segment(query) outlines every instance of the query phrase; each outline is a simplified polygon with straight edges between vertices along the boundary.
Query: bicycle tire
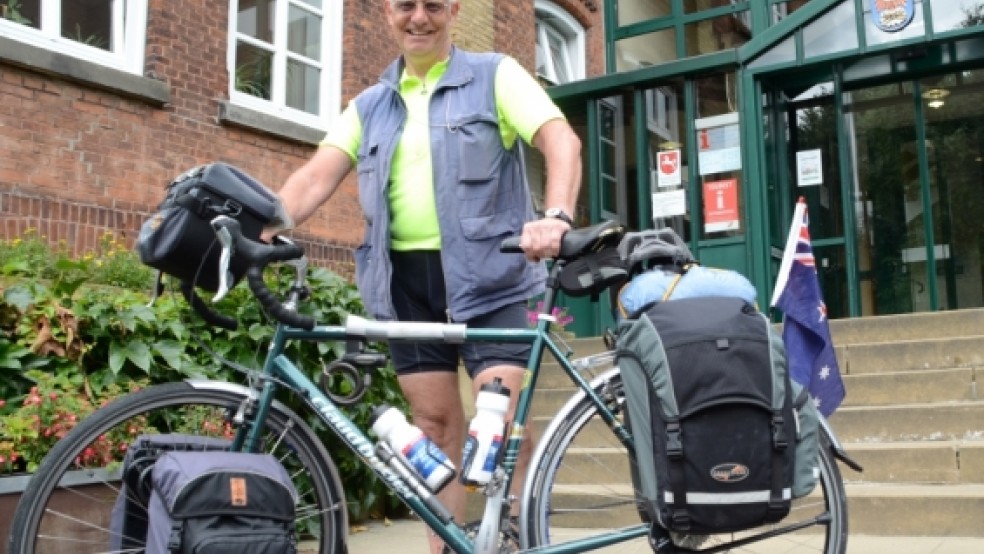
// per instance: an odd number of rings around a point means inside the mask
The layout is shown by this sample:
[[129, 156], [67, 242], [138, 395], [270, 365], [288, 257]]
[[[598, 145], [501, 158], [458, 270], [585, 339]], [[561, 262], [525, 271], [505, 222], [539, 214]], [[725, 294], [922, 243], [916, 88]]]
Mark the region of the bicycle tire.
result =
[[[49, 552], [107, 552], [110, 538], [109, 520], [119, 489], [115, 462], [102, 468], [83, 470], [85, 474], [99, 478], [83, 487], [70, 480], [78, 476], [76, 461], [88, 448], [97, 446], [100, 437], [115, 437], [119, 432], [132, 435], [150, 432], [177, 432], [207, 436], [220, 436], [228, 431], [229, 419], [247, 393], [245, 388], [230, 383], [200, 382], [194, 384], [183, 382], [158, 385], [122, 397], [89, 415], [55, 445], [42, 462], [22, 495], [12, 521], [8, 552], [12, 554], [45, 554]], [[275, 455], [287, 469], [298, 491], [297, 522], [299, 540], [306, 552], [315, 551], [321, 554], [344, 554], [348, 526], [345, 498], [335, 465], [319, 439], [307, 424], [285, 406], [275, 402], [266, 419], [266, 431], [262, 438], [262, 449]], [[84, 499], [84, 509], [68, 508], [64, 501], [66, 496]], [[191, 432], [187, 425], [195, 425], [201, 432]]]
[[[635, 502], [629, 454], [598, 415], [594, 404], [580, 392], [553, 419], [531, 460], [531, 470], [523, 496], [526, 501], [521, 508], [522, 532], [526, 547], [544, 546], [639, 524], [641, 520]], [[828, 436], [822, 434], [819, 460], [820, 480], [814, 492], [794, 501], [790, 515], [778, 525], [782, 526], [829, 512], [830, 523], [740, 546], [727, 551], [752, 553], [765, 552], [842, 554], [846, 548], [848, 522], [845, 491]], [[624, 397], [620, 374], [615, 368], [595, 380], [591, 385], [620, 420], [623, 416]], [[707, 536], [675, 537], [678, 544], [700, 551], [777, 527], [756, 528], [739, 533]], [[653, 552], [645, 536], [598, 551], [625, 554]]]

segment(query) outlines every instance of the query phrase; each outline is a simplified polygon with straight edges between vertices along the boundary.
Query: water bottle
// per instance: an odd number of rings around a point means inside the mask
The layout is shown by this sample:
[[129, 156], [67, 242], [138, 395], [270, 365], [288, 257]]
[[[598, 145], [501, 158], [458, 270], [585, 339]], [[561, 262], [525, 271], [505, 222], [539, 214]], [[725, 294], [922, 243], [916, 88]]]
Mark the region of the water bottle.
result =
[[370, 419], [370, 425], [377, 436], [389, 443], [395, 451], [405, 459], [408, 463], [421, 477], [431, 491], [437, 493], [455, 476], [454, 465], [442, 451], [417, 427], [408, 422], [402, 412], [395, 408], [387, 405], [381, 405], [374, 409]]
[[505, 415], [509, 406], [510, 390], [502, 385], [501, 379], [495, 378], [492, 383], [488, 383], [482, 386], [476, 400], [476, 414], [470, 423], [463, 453], [462, 470], [460, 480], [465, 486], [474, 487], [488, 483], [495, 469], [498, 456], [503, 444], [503, 436], [505, 425]]

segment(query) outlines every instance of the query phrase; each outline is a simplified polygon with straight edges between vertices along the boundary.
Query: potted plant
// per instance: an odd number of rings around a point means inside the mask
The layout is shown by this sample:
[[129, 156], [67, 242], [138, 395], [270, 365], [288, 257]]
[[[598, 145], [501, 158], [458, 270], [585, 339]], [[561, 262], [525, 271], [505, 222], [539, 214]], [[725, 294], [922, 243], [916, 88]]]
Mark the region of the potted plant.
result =
[[[119, 395], [137, 388], [136, 384], [124, 389], [115, 384], [107, 387], [98, 395], [90, 391], [81, 375], [75, 372], [52, 374], [38, 370], [31, 370], [24, 375], [36, 383], [15, 404], [0, 400], [0, 475], [32, 473], [50, 449], [85, 417], [97, 408]], [[126, 448], [139, 432], [135, 427], [116, 433], [93, 445], [77, 462], [79, 468], [96, 467], [105, 467], [121, 460]]]

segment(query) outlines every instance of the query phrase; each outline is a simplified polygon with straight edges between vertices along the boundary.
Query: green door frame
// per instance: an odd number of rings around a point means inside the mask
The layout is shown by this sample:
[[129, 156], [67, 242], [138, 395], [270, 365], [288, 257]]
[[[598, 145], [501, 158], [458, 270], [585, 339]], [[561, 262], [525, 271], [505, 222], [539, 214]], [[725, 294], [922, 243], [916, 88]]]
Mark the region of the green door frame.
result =
[[[941, 61], [955, 68], [984, 56], [984, 36], [979, 28], [961, 29], [933, 35], [930, 13], [924, 13], [927, 29], [926, 35], [889, 44], [865, 45], [863, 12], [869, 0], [811, 0], [774, 25], [769, 25], [772, 2], [749, 2], [755, 36], [739, 48], [669, 62], [548, 88], [551, 97], [568, 105], [584, 104], [589, 137], [586, 146], [589, 167], [598, 167], [597, 139], [598, 115], [593, 103], [601, 98], [631, 90], [635, 100], [635, 121], [645, 121], [642, 104], [643, 90], [659, 80], [684, 77], [688, 151], [695, 155], [693, 129], [694, 76], [717, 71], [735, 71], [739, 86], [745, 214], [743, 239], [724, 239], [724, 246], [745, 243], [744, 268], [759, 292], [761, 306], [767, 305], [775, 272], [770, 233], [777, 225], [787, 230], [793, 203], [787, 198], [781, 210], [770, 209], [766, 166], [767, 154], [762, 146], [764, 111], [760, 98], [768, 92], [768, 76], [783, 72], [825, 68], [834, 75], [837, 113], [844, 113], [841, 92], [849, 81], [852, 89], [876, 73], [873, 81], [898, 79], [901, 72], [914, 76], [920, 72], [938, 72]], [[853, 2], [860, 47], [808, 59], [804, 51], [803, 28], [845, 2]], [[616, 0], [605, 0], [603, 7], [606, 42], [605, 56], [609, 67], [614, 67], [615, 41], [666, 27], [666, 18], [619, 27], [617, 23]], [[840, 140], [839, 149], [844, 222], [852, 221], [852, 195], [848, 145]], [[591, 221], [599, 221], [601, 200], [596, 172], [588, 170], [586, 182]], [[855, 227], [846, 223], [842, 240], [848, 260], [857, 258]], [[763, 56], [781, 45], [794, 45], [793, 59], [776, 62]], [[700, 220], [691, 218], [694, 253], [718, 245], [713, 241], [698, 241]], [[897, 59], [893, 53], [911, 48], [922, 49], [928, 46], [935, 54], [923, 58]], [[651, 193], [642, 171], [634, 184], [641, 200]], [[641, 222], [652, 221], [649, 202], [639, 202], [636, 214]], [[856, 264], [848, 264], [846, 279], [856, 290], [859, 277]], [[850, 293], [849, 310], [853, 316], [861, 313], [857, 290]], [[606, 318], [597, 308], [593, 330], [579, 325], [578, 334], [600, 330], [599, 321]], [[648, 163], [649, 152], [637, 146], [637, 164]], [[690, 195], [690, 213], [700, 214], [698, 195]], [[845, 136], [845, 121], [837, 119], [837, 136]], [[635, 131], [638, 146], [646, 131], [637, 125]], [[695, 183], [696, 164], [690, 164], [690, 182]], [[679, 0], [672, 1], [679, 13]]]

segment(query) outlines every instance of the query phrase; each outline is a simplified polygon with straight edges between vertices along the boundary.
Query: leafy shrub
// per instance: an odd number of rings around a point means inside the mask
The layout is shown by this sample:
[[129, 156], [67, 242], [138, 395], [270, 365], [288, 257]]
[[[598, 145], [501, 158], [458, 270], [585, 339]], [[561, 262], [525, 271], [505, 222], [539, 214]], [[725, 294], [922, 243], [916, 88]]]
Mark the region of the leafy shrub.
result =
[[[82, 415], [110, 398], [137, 387], [191, 377], [246, 381], [232, 366], [258, 367], [262, 362], [274, 328], [244, 285], [237, 286], [214, 308], [240, 322], [237, 331], [213, 328], [192, 313], [178, 293], [164, 295], [148, 306], [154, 274], [109, 234], [103, 237], [98, 251], [73, 260], [63, 247], [47, 248], [42, 237], [29, 233], [24, 238], [0, 243], [0, 457], [0, 471], [33, 468], [61, 432], [72, 424], [68, 411]], [[351, 518], [358, 521], [374, 513], [394, 513], [401, 505], [365, 466], [335, 438], [328, 435], [313, 413], [308, 422], [321, 434], [339, 470], [347, 492]], [[303, 310], [325, 325], [340, 324], [348, 313], [365, 313], [356, 288], [340, 276], [320, 267], [308, 272], [311, 295]], [[362, 402], [348, 410], [352, 420], [364, 429], [374, 405], [384, 403], [407, 409], [393, 370], [388, 366], [379, 371]], [[317, 383], [324, 365], [344, 354], [344, 344], [296, 342], [288, 345], [288, 355]], [[273, 289], [285, 290], [294, 270], [269, 271], [269, 283]], [[63, 425], [30, 449], [22, 442], [46, 431], [34, 422]], [[287, 393], [282, 400], [300, 413], [311, 413]], [[14, 453], [21, 462], [10, 465]]]

